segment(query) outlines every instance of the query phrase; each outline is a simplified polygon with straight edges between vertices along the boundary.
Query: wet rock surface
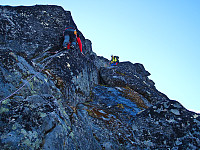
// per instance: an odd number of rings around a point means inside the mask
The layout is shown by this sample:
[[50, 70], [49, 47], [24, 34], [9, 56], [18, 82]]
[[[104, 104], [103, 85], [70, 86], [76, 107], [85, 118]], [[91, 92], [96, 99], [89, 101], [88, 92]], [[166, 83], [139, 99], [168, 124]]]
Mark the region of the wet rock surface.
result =
[[75, 25], [70, 13], [59, 6], [43, 5], [35, 5], [37, 6], [21, 7], [0, 6], [0, 87], [0, 127], [0, 149], [49, 149], [53, 150], [58, 149], [83, 149], [81, 150], [111, 149], [200, 149], [200, 115], [186, 110], [180, 103], [171, 100], [164, 94], [157, 90], [153, 81], [149, 79], [150, 73], [146, 71], [143, 65], [138, 63], [133, 65], [131, 62], [120, 62], [118, 66], [110, 67], [109, 62], [106, 58], [98, 56], [93, 52], [91, 41], [86, 39], [81, 35], [84, 57], [77, 48], [73, 50], [62, 50], [63, 31], [67, 25]]

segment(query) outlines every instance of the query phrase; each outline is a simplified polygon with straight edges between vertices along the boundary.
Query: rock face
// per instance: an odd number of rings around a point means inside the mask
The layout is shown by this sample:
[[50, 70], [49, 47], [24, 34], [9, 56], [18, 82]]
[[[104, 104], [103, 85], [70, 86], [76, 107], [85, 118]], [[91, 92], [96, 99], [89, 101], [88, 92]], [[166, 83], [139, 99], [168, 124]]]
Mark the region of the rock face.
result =
[[81, 39], [83, 44], [84, 57], [78, 49], [65, 51], [61, 47], [63, 40], [62, 34], [67, 25], [75, 25], [70, 13], [59, 6], [44, 5], [38, 5], [29, 7], [20, 7], [0, 6], [0, 87], [0, 133], [0, 145], [1, 149], [47, 149], [51, 150], [64, 149], [68, 150], [77, 149], [87, 150], [106, 149], [174, 149], [200, 149], [200, 115], [186, 110], [181, 104], [176, 101], [171, 100], [164, 94], [157, 90], [153, 81], [148, 78], [150, 74], [142, 64], [133, 64], [130, 62], [121, 62], [118, 66], [110, 67], [108, 60], [95, 54], [92, 49], [91, 42], [81, 35]]

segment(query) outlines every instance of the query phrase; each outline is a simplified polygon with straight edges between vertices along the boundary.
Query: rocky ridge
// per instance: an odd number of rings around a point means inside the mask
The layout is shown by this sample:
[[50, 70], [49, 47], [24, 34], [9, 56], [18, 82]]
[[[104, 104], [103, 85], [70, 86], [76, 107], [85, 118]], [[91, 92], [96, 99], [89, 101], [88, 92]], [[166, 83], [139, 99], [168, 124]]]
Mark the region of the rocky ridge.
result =
[[[63, 40], [63, 31], [67, 25], [76, 25], [73, 20], [70, 12], [64, 10], [61, 6], [43, 5], [37, 5], [26, 7], [22, 6], [18, 7], [4, 6], [0, 6], [0, 87], [0, 98], [1, 102], [0, 107], [0, 143], [1, 149], [53, 149], [91, 149], [139, 149], [200, 149], [200, 114], [188, 111], [177, 101], [171, 100], [164, 94], [157, 90], [153, 81], [149, 79], [150, 73], [146, 71], [143, 65], [138, 63], [134, 64], [130, 62], [120, 62], [118, 66], [110, 67], [109, 62], [106, 58], [97, 56], [93, 51], [91, 41], [81, 35], [84, 57], [78, 50], [60, 51]], [[6, 99], [5, 98], [20, 88], [20, 90], [13, 95]]]

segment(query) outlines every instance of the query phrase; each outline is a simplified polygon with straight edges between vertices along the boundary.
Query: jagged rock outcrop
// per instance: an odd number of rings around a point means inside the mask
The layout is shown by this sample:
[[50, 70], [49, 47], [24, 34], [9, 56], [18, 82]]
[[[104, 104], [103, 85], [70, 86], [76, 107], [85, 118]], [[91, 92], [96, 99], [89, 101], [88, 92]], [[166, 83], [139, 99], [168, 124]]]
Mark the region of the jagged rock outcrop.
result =
[[176, 101], [169, 100], [171, 101], [166, 101], [158, 103], [158, 104], [151, 107], [145, 111], [141, 113], [134, 118], [132, 126], [133, 133], [136, 138], [137, 143], [140, 143], [140, 148], [144, 149], [147, 147], [150, 149], [157, 149], [155, 148], [164, 149], [199, 149], [200, 145], [199, 125], [200, 121], [200, 116], [195, 113], [189, 111], [184, 108], [181, 104]]
[[[78, 49], [65, 51], [61, 51], [61, 47], [63, 39], [62, 35], [66, 25], [72, 24], [76, 26], [69, 11], [65, 11], [62, 7], [47, 5], [35, 5], [37, 6], [21, 7], [0, 6], [0, 87], [0, 133], [0, 145], [1, 149], [47, 149], [55, 150], [60, 149], [91, 149], [181, 149], [200, 149], [200, 115], [186, 110], [181, 104], [176, 101], [169, 100], [167, 96], [157, 90], [153, 81], [148, 78], [150, 74], [142, 64], [133, 64], [130, 62], [121, 62], [118, 66], [110, 67], [109, 62], [106, 58], [98, 56], [92, 50], [91, 41], [86, 39], [81, 35], [84, 56], [80, 53]], [[10, 95], [7, 99], [4, 98]]]
[[119, 64], [118, 67], [111, 67], [101, 68], [100, 71], [101, 82], [104, 84], [104, 83], [109, 86], [118, 86], [122, 87], [127, 86], [139, 93], [149, 100], [152, 104], [155, 104], [157, 102], [163, 101], [168, 99], [167, 96], [163, 94], [156, 89], [154, 85], [154, 82], [147, 77], [151, 74], [149, 72], [145, 70], [143, 65], [141, 64], [135, 63], [137, 64], [133, 64], [130, 62], [123, 62]]
[[68, 24], [71, 24], [75, 25], [72, 19], [70, 12], [64, 11], [62, 7], [46, 6], [37, 5], [33, 7], [32, 6], [28, 7], [10, 7], [6, 6], [6, 7], [2, 6], [0, 7], [1, 13], [1, 35], [0, 39], [1, 46], [10, 48], [17, 53], [17, 52], [28, 56], [28, 58], [35, 55], [39, 54], [46, 49], [56, 47], [61, 45], [61, 41], [63, 28]]

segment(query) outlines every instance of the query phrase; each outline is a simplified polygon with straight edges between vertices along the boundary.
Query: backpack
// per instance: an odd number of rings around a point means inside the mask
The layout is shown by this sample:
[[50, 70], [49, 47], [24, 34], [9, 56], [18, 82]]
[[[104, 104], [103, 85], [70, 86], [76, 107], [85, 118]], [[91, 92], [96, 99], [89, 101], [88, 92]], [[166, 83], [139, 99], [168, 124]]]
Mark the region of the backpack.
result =
[[[66, 34], [73, 34], [77, 36], [77, 32], [75, 28], [73, 26], [69, 26], [66, 28], [65, 29], [63, 33], [63, 36]], [[74, 33], [72, 33], [72, 32], [73, 32]]]
[[120, 63], [119, 62], [119, 56], [114, 56], [114, 62]]

